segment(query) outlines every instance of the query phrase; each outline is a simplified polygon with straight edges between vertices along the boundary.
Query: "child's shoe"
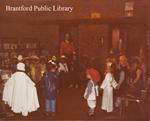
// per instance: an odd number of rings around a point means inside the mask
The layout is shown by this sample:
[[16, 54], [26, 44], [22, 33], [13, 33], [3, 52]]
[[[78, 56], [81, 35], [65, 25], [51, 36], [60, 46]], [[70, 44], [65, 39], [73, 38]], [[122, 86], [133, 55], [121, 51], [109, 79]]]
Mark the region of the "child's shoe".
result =
[[45, 112], [46, 117], [47, 116], [49, 116], [51, 115], [47, 112]]
[[88, 116], [90, 117], [94, 116], [94, 113], [89, 113]]
[[94, 109], [90, 109], [88, 113], [88, 115], [91, 116], [89, 117], [94, 116]]

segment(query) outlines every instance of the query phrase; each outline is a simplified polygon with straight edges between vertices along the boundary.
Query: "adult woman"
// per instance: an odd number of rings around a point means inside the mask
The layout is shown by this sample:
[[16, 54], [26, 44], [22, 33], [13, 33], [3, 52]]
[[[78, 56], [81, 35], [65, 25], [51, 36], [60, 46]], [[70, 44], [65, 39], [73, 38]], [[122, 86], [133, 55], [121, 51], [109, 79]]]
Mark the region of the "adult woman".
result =
[[118, 107], [119, 107], [121, 102], [120, 97], [125, 95], [127, 92], [126, 88], [127, 90], [127, 81], [129, 74], [129, 69], [128, 60], [126, 56], [124, 55], [123, 55], [119, 57], [119, 68], [117, 72], [117, 79], [116, 79], [118, 83], [118, 90], [116, 92], [116, 101], [115, 106]]
[[140, 67], [139, 66], [139, 60], [138, 59], [134, 59], [131, 63], [131, 66], [129, 80], [128, 82], [129, 86], [129, 93], [132, 95], [136, 96], [140, 95], [140, 91], [142, 90], [144, 85], [143, 82], [143, 73]]

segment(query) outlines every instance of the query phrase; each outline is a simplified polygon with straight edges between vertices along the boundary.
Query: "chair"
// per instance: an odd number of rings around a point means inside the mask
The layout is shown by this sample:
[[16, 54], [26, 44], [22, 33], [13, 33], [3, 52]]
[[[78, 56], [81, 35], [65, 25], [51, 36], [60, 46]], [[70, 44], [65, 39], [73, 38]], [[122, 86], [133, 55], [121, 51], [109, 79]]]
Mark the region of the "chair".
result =
[[141, 90], [141, 96], [139, 97], [134, 96], [130, 95], [125, 95], [127, 96], [120, 97], [122, 104], [121, 102], [120, 111], [120, 116], [123, 120], [125, 117], [125, 115], [127, 111], [126, 110], [125, 102], [132, 102], [138, 104], [139, 107], [144, 119], [147, 118], [147, 112], [145, 110], [145, 101], [148, 94], [148, 93], [150, 86], [150, 78], [149, 78], [145, 89], [143, 90]]

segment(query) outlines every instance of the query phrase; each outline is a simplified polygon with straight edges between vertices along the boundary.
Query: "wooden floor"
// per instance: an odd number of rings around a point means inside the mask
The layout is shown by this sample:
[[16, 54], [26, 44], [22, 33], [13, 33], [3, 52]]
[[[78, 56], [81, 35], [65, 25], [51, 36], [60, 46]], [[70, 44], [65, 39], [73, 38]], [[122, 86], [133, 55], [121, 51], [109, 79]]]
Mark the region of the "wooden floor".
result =
[[[42, 96], [42, 92], [39, 96], [40, 104], [41, 106], [39, 110], [30, 114], [26, 117], [23, 117], [19, 114], [16, 115], [12, 118], [8, 118], [4, 120], [40, 120], [38, 121], [47, 120], [70, 120], [68, 121], [75, 120], [87, 120], [104, 121], [106, 120], [117, 121], [115, 120], [120, 121], [124, 119], [121, 119], [119, 115], [119, 111], [117, 110], [112, 113], [107, 114], [101, 110], [101, 98], [100, 96], [97, 102], [97, 107], [96, 112], [94, 117], [89, 117], [87, 114], [88, 109], [87, 107], [86, 100], [83, 99], [84, 89], [82, 88], [74, 89], [76, 88], [72, 88], [70, 89], [66, 89], [63, 91], [59, 93], [57, 100], [57, 112], [55, 117], [49, 117], [45, 116], [44, 111], [44, 97]], [[139, 120], [143, 121], [142, 117], [140, 115], [139, 108], [138, 110], [136, 106], [131, 106], [136, 108], [131, 110], [130, 111], [130, 107], [128, 112], [126, 115], [126, 120], [132, 121]]]

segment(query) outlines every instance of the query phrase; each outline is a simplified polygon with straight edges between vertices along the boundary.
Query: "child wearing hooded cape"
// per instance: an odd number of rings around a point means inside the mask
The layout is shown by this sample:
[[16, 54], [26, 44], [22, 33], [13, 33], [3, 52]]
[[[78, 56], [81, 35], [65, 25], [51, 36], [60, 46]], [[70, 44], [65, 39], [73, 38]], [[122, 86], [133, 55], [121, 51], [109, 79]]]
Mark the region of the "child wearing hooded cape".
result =
[[46, 116], [55, 116], [56, 112], [56, 106], [57, 100], [56, 102], [57, 94], [57, 84], [58, 80], [57, 67], [56, 63], [52, 61], [49, 61], [47, 67], [47, 71], [48, 72], [44, 73], [43, 82], [44, 80], [44, 84], [45, 100], [45, 112]]
[[17, 65], [17, 70], [5, 84], [4, 86], [3, 97], [3, 101], [10, 106], [12, 111], [15, 113], [22, 113], [23, 116], [28, 116], [28, 113], [30, 113], [37, 110], [40, 106], [39, 104], [37, 92], [35, 85], [35, 84], [28, 76], [25, 72], [25, 64], [21, 62], [20, 61]]
[[89, 80], [87, 86], [85, 90], [84, 97], [87, 101], [87, 104], [89, 108], [89, 112], [88, 113], [89, 116], [93, 116], [95, 111], [96, 105], [96, 101], [98, 94], [99, 96], [98, 91], [98, 86], [97, 84], [100, 79], [100, 75], [98, 71], [92, 68], [88, 69], [87, 68], [86, 75], [86, 76]]

